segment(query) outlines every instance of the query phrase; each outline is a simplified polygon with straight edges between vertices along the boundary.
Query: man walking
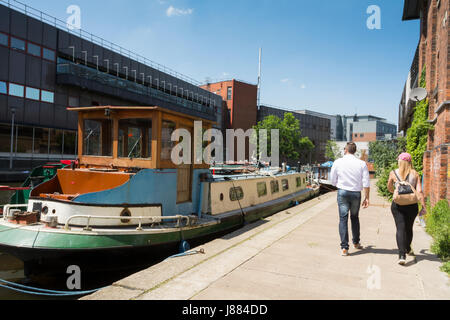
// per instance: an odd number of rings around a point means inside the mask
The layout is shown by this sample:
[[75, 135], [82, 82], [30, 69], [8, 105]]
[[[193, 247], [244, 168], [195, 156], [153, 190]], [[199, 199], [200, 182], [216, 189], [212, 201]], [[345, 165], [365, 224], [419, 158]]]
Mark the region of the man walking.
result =
[[350, 213], [353, 242], [355, 249], [362, 249], [360, 242], [360, 228], [359, 213], [361, 205], [361, 193], [364, 188], [364, 198], [362, 205], [364, 209], [369, 208], [370, 179], [368, 168], [365, 162], [355, 157], [357, 149], [356, 143], [349, 142], [345, 149], [345, 156], [335, 161], [331, 171], [331, 183], [338, 188], [338, 203], [340, 219], [339, 230], [341, 241], [342, 256], [348, 256], [349, 250], [348, 215]]

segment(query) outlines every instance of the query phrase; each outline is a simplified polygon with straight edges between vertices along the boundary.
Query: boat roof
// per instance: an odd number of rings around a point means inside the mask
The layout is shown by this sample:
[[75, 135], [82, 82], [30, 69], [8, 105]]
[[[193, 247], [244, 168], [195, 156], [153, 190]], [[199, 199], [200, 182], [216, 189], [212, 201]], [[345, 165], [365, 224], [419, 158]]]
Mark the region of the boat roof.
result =
[[217, 122], [205, 119], [190, 115], [174, 111], [164, 108], [157, 106], [93, 106], [89, 107], [71, 107], [67, 108], [68, 111], [85, 112], [90, 112], [106, 110], [110, 110], [129, 111], [131, 110], [136, 111], [162, 111], [162, 112], [182, 117], [195, 120], [200, 120], [207, 123], [216, 124]]

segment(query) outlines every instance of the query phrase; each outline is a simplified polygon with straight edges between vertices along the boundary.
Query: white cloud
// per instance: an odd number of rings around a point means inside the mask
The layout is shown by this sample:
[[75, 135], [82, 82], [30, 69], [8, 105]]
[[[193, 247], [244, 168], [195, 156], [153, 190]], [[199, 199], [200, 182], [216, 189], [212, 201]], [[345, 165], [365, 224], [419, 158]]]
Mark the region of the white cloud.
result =
[[282, 79], [281, 82], [283, 83], [287, 83], [291, 80], [287, 78], [286, 79]]
[[190, 8], [188, 9], [182, 9], [176, 8], [172, 6], [171, 6], [167, 9], [166, 13], [168, 17], [177, 16], [188, 15], [192, 14], [194, 10]]
[[304, 84], [302, 84], [301, 87], [301, 89], [306, 89], [306, 85]]

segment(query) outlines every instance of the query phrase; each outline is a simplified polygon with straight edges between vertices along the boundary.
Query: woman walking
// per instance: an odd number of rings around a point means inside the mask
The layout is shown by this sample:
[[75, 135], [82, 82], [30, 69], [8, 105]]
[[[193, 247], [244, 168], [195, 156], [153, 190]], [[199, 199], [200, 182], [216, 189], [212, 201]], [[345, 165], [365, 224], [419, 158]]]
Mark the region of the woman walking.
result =
[[[413, 230], [414, 222], [418, 214], [418, 202], [420, 201], [422, 205], [422, 210], [421, 215], [426, 213], [425, 208], [426, 208], [422, 189], [421, 177], [412, 167], [412, 158], [410, 154], [406, 153], [402, 153], [398, 158], [399, 169], [395, 170], [390, 173], [388, 184], [388, 190], [399, 198], [403, 196], [410, 197], [415, 203], [403, 205], [397, 204], [403, 202], [395, 199], [392, 203], [391, 209], [395, 222], [397, 231], [396, 238], [399, 251], [399, 257], [398, 264], [405, 265], [406, 261], [406, 255], [414, 255], [411, 245], [413, 238]], [[406, 194], [398, 189], [402, 182], [408, 182], [412, 188], [412, 194]], [[409, 189], [407, 185], [405, 189]]]

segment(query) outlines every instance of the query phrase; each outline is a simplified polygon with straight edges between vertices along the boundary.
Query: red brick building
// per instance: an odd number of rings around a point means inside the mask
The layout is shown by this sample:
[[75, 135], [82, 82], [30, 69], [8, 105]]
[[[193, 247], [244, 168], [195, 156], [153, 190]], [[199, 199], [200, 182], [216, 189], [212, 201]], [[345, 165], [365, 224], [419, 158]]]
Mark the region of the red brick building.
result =
[[408, 79], [400, 108], [400, 130], [406, 131], [411, 124], [414, 105], [409, 99], [410, 90], [416, 88], [422, 70], [426, 65], [426, 79], [429, 103], [429, 122], [434, 125], [434, 130], [429, 130], [427, 150], [424, 157], [424, 189], [426, 196], [430, 197], [432, 205], [442, 199], [450, 199], [450, 170], [448, 153], [450, 141], [450, 113], [449, 109], [450, 101], [450, 73], [449, 48], [450, 32], [450, 0], [405, 0], [403, 20], [420, 19], [420, 39], [415, 58]]
[[[200, 87], [223, 97], [224, 103], [222, 117], [223, 121], [222, 126], [223, 129], [241, 129], [246, 131], [257, 124], [257, 97], [258, 89], [257, 85], [251, 84], [233, 79], [233, 80], [211, 83], [202, 86]], [[248, 146], [247, 144], [246, 153], [246, 157], [248, 161]], [[235, 148], [235, 156], [237, 156], [236, 151], [236, 145]]]

